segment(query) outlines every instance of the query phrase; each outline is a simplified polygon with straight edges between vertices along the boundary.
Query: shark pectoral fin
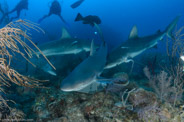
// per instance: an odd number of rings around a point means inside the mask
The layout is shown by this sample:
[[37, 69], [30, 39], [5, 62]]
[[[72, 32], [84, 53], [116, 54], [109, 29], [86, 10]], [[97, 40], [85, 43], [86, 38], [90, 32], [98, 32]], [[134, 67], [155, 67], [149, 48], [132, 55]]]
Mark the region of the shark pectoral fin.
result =
[[65, 28], [62, 28], [62, 34], [61, 39], [67, 38], [71, 38], [70, 34], [68, 32]]
[[121, 47], [122, 49], [126, 49], [130, 47]]
[[57, 76], [57, 74], [53, 71], [49, 70], [51, 71], [47, 71], [50, 75]]
[[94, 40], [92, 40], [91, 45], [90, 56], [92, 56], [93, 55], [95, 51], [94, 46]]
[[129, 38], [129, 39], [133, 39], [138, 38], [138, 30], [136, 25], [134, 25], [130, 33]]
[[72, 44], [72, 46], [78, 43], [78, 41], [73, 41], [75, 42], [72, 42], [71, 46]]
[[86, 87], [78, 91], [79, 92], [91, 94], [89, 93], [93, 93], [101, 91], [105, 88], [104, 84], [102, 84], [98, 82], [93, 82], [93, 83]]
[[128, 58], [124, 59], [124, 61], [125, 63], [132, 62], [132, 64], [130, 72], [131, 73], [133, 69], [134, 64], [134, 60], [132, 59], [126, 59]]

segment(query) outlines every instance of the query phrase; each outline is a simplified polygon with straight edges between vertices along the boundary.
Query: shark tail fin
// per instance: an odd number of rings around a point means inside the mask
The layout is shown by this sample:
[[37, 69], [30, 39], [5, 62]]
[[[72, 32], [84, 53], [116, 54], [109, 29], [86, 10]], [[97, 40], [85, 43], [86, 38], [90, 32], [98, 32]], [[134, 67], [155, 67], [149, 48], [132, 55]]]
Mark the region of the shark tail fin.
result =
[[169, 38], [174, 39], [174, 37], [172, 33], [177, 24], [178, 21], [180, 17], [181, 16], [177, 16], [167, 27], [165, 31], [166, 34]]
[[76, 19], [75, 17], [75, 21], [81, 21], [83, 18], [81, 14], [79, 13], [78, 12]]
[[95, 22], [94, 25], [96, 28], [98, 32], [100, 37], [104, 44], [105, 44], [105, 42], [103, 34], [101, 29]]
[[92, 56], [93, 55], [95, 51], [94, 46], [94, 41], [93, 39], [91, 43], [91, 47], [90, 56]]

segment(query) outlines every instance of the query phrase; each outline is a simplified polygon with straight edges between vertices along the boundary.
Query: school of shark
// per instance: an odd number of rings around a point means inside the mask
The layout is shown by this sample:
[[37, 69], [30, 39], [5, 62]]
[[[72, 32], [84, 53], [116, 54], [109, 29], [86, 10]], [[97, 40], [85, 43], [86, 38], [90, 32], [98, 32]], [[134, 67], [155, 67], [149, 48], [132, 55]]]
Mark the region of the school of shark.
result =
[[[82, 21], [82, 22], [96, 28], [99, 35], [102, 41], [100, 45], [93, 42], [95, 41], [85, 40], [86, 39], [73, 38], [69, 33], [66, 28], [62, 28], [62, 35], [60, 39], [48, 42], [38, 46], [41, 50], [45, 56], [50, 57], [55, 56], [76, 55], [80, 55], [81, 52], [86, 52], [86, 53], [90, 52], [90, 55], [74, 68], [68, 76], [62, 81], [61, 86], [61, 90], [66, 91], [79, 91], [87, 87], [96, 82], [105, 80], [105, 82], [112, 80], [110, 79], [100, 77], [101, 73], [105, 70], [109, 70], [113, 68], [117, 67], [123, 63], [132, 62], [132, 67], [134, 64], [134, 57], [138, 56], [145, 51], [157, 45], [157, 43], [161, 40], [166, 36], [172, 39], [172, 31], [176, 26], [180, 16], [177, 16], [166, 28], [163, 32], [159, 31], [154, 34], [141, 37], [138, 36], [138, 30], [136, 26], [133, 27], [129, 35], [128, 40], [122, 43], [116, 48], [109, 52], [107, 50], [107, 44], [104, 38], [101, 30], [99, 24], [101, 24], [101, 19], [97, 16], [91, 15], [83, 17], [79, 12], [74, 21]], [[56, 0], [54, 0], [51, 5], [49, 13], [38, 20], [39, 24], [45, 19], [53, 14], [58, 15], [61, 20], [64, 24], [69, 25], [66, 21], [61, 15], [61, 7], [60, 3]], [[17, 11], [17, 17], [13, 17], [9, 20], [11, 21], [14, 19], [19, 18], [20, 12], [24, 9], [28, 10], [28, 0], [21, 0], [17, 5], [12, 11], [8, 12], [3, 11], [2, 6], [0, 10], [4, 14], [0, 20], [1, 23], [8, 15], [16, 11]], [[43, 70], [51, 75], [57, 76], [57, 73], [50, 67], [41, 69]], [[78, 0], [70, 6], [74, 9], [80, 6], [85, 0]]]
[[[176, 25], [180, 17], [178, 15], [167, 27], [163, 32], [158, 31], [156, 34], [150, 35], [143, 37], [139, 37], [137, 28], [135, 25], [132, 29], [129, 36], [129, 39], [121, 44], [115, 49], [107, 55], [107, 49], [106, 50], [105, 52], [101, 53], [96, 52], [95, 56], [93, 56], [93, 52], [99, 47], [99, 51], [103, 49], [101, 48], [108, 48], [106, 47], [98, 46], [94, 45], [94, 42], [91, 42], [91, 45], [89, 40], [83, 40], [76, 38], [72, 38], [66, 29], [62, 29], [62, 37], [58, 40], [49, 42], [42, 45], [40, 45], [40, 48], [46, 56], [62, 55], [75, 54], [75, 55], [83, 51], [87, 52], [90, 51], [90, 56], [82, 62], [62, 81], [61, 86], [61, 90], [66, 91], [80, 91], [88, 86], [89, 86], [99, 81], [102, 82], [103, 79], [100, 78], [100, 74], [105, 70], [112, 69], [110, 68], [116, 67], [122, 63], [126, 63], [130, 61], [133, 61], [133, 58], [137, 56], [146, 50], [157, 45], [158, 41], [163, 39], [165, 35], [166, 36], [169, 36], [167, 37], [172, 38], [172, 32]], [[47, 69], [43, 69], [45, 70], [52, 75], [56, 75], [56, 73], [52, 73]], [[102, 61], [104, 62], [101, 64], [97, 64]], [[101, 31], [98, 33], [102, 33]], [[94, 24], [96, 24], [95, 21]], [[107, 81], [107, 79], [104, 80]]]
[[[158, 122], [184, 122], [184, 56], [184, 25], [180, 25], [183, 19], [182, 9], [184, 13], [184, 6], [180, 7], [179, 3], [184, 3], [180, 1], [174, 5], [172, 1], [167, 1], [167, 5], [164, 1], [150, 0], [149, 2], [145, 0], [141, 1], [132, 0], [128, 1], [106, 1], [72, 0], [68, 1], [64, 0], [46, 0], [42, 1], [26, 0], [0, 0], [0, 7], [0, 36], [0, 121], [32, 121], [80, 122]], [[171, 9], [171, 6], [178, 6]]]
[[[165, 36], [169, 36], [167, 37], [172, 38], [172, 32], [176, 25], [180, 17], [178, 15], [166, 28], [163, 32], [158, 31], [156, 34], [150, 35], [143, 37], [139, 37], [137, 28], [135, 25], [132, 29], [129, 36], [129, 39], [121, 44], [115, 49], [108, 54], [105, 54], [108, 52], [99, 53], [97, 52], [103, 49], [100, 48], [108, 48], [96, 45], [88, 40], [83, 40], [76, 38], [72, 38], [68, 32], [67, 33], [66, 29], [62, 29], [63, 33], [62, 32], [62, 37], [58, 40], [49, 42], [42, 45], [40, 45], [40, 48], [46, 56], [62, 55], [75, 54], [75, 55], [81, 52], [82, 51], [89, 52], [90, 50], [90, 56], [78, 65], [68, 77], [62, 81], [61, 88], [61, 90], [66, 91], [81, 91], [83, 87], [84, 88], [94, 83], [99, 81], [102, 82], [103, 79], [100, 78], [100, 74], [105, 70], [109, 70], [123, 63], [127, 63], [131, 61], [133, 62], [133, 58], [139, 55], [143, 52], [157, 45], [158, 41], [162, 40]], [[97, 49], [99, 50], [95, 53], [97, 53], [98, 57], [93, 56], [93, 52]], [[45, 70], [52, 75], [56, 75], [56, 73], [51, 73], [51, 71], [47, 69], [43, 69]], [[99, 27], [94, 21], [94, 25], [99, 29]], [[103, 64], [99, 65], [97, 64], [103, 60]], [[101, 31], [101, 29], [99, 33], [103, 33]], [[106, 83], [107, 79], [105, 79]], [[110, 79], [107, 80], [110, 81]], [[101, 68], [100, 70], [98, 69]]]

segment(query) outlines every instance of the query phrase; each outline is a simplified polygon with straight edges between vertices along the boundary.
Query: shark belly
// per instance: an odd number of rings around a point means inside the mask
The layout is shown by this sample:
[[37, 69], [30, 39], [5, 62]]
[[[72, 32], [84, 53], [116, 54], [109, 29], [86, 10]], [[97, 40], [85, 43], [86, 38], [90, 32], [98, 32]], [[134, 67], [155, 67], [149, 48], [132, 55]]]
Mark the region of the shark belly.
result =
[[120, 57], [122, 58], [118, 60], [107, 64], [104, 69], [110, 69], [119, 65], [123, 63], [126, 63], [128, 58], [133, 58], [139, 55], [145, 51], [146, 50], [150, 48], [155, 46], [157, 43], [157, 41], [155, 41], [155, 42], [147, 47], [140, 50], [139, 50], [132, 52], [128, 53], [127, 56]]
[[110, 63], [105, 66], [104, 69], [109, 69], [115, 67], [120, 64], [124, 62], [123, 59], [123, 57], [121, 60], [113, 62], [114, 63]]
[[96, 82], [96, 77], [91, 78], [83, 79], [76, 81], [78, 82], [72, 82], [67, 86], [63, 86], [65, 85], [61, 86], [61, 90], [64, 91], [68, 92], [73, 91], [79, 91], [85, 88], [90, 85], [94, 82]]

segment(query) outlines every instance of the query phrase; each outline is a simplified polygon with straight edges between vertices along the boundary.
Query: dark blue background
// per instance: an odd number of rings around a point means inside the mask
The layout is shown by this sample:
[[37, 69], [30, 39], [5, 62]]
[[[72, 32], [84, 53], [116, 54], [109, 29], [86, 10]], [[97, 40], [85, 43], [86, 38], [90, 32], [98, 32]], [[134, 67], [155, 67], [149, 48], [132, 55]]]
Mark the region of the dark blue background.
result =
[[[170, 22], [178, 15], [182, 16], [178, 24], [181, 27], [184, 20], [184, 0], [85, 0], [77, 9], [73, 9], [69, 6], [77, 0], [59, 0], [62, 5], [62, 15], [65, 20], [70, 24], [70, 27], [67, 27], [68, 31], [70, 32], [73, 37], [77, 37], [89, 39], [95, 38], [94, 36], [95, 29], [88, 25], [83, 25], [82, 22], [73, 22], [78, 12], [80, 12], [83, 16], [92, 15], [96, 15], [100, 17], [102, 21], [101, 27], [103, 31], [106, 40], [112, 48], [123, 41], [127, 40], [130, 31], [133, 25], [137, 25], [139, 34], [139, 36], [144, 36], [155, 33], [159, 28], [163, 31]], [[41, 34], [37, 34], [33, 33], [33, 39], [37, 42], [41, 43], [59, 38], [61, 35], [61, 29], [64, 25], [57, 16], [53, 15], [43, 21], [40, 25], [46, 32], [50, 36], [44, 36]], [[49, 7], [52, 1], [53, 0], [29, 0], [29, 11], [22, 11], [20, 18], [30, 20], [36, 23], [41, 17], [49, 12]], [[6, 0], [9, 6], [9, 10], [13, 9], [20, 0]], [[15, 16], [16, 13], [14, 13], [9, 16]], [[1, 3], [5, 0], [2, 0]]]

